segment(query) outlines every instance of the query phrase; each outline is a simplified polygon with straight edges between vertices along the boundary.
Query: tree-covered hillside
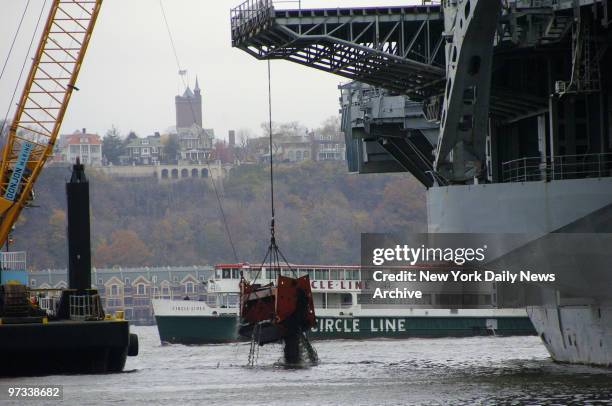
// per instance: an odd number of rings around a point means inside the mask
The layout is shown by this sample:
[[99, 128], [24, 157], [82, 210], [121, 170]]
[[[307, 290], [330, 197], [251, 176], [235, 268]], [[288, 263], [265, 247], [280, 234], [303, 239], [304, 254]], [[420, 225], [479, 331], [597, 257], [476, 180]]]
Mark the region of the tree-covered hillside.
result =
[[[424, 189], [407, 174], [385, 175], [347, 175], [345, 163], [308, 162], [300, 164], [280, 164], [276, 170], [277, 233], [279, 244], [289, 260], [295, 263], [359, 263], [360, 232], [391, 232], [401, 230], [424, 231], [426, 219]], [[91, 190], [93, 259], [95, 266], [153, 266], [207, 264], [235, 261], [226, 235], [213, 189], [206, 181], [188, 179], [173, 183], [159, 183], [154, 179], [126, 180], [112, 179], [88, 170]], [[49, 167], [44, 170], [37, 184], [35, 207], [25, 210], [15, 230], [13, 250], [28, 250], [29, 266], [36, 269], [65, 267], [67, 252], [65, 240], [65, 183], [70, 174], [67, 168]], [[265, 165], [244, 165], [233, 169], [231, 176], [219, 187], [230, 231], [241, 261], [257, 262], [262, 260], [269, 240], [269, 174]]]

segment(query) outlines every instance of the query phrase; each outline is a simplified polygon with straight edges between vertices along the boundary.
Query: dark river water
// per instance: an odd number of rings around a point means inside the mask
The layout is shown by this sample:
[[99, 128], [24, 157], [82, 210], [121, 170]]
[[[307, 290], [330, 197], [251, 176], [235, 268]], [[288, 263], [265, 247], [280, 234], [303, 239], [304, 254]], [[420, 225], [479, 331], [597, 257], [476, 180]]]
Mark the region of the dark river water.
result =
[[64, 404], [87, 405], [126, 403], [132, 405], [302, 405], [439, 405], [507, 404], [518, 405], [612, 404], [612, 370], [580, 366], [570, 366], [553, 363], [538, 337], [486, 337], [455, 339], [424, 339], [355, 341], [343, 340], [314, 342], [321, 360], [318, 365], [299, 369], [286, 369], [279, 364], [282, 349], [277, 345], [261, 348], [257, 366], [250, 368], [246, 367], [249, 349], [248, 344], [197, 346], [160, 346], [156, 327], [137, 327], [132, 329], [140, 336], [140, 356], [128, 359], [125, 373], [99, 376], [64, 376], [3, 380], [1, 384], [64, 384]]

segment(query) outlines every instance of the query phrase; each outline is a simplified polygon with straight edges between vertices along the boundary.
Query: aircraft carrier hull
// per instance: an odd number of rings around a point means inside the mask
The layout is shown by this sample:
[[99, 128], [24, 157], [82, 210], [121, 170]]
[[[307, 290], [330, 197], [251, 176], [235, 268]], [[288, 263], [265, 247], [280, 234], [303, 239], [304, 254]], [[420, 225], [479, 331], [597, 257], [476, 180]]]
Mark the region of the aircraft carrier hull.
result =
[[605, 304], [574, 306], [549, 306], [530, 307], [526, 310], [544, 344], [554, 360], [559, 362], [588, 364], [593, 365], [612, 367], [612, 303], [603, 303]]
[[[612, 230], [612, 178], [597, 178], [553, 181], [441, 187], [431, 188], [428, 192], [428, 226], [431, 233], [514, 233], [527, 235], [524, 245], [525, 249], [537, 247], [537, 255], [531, 264], [536, 273], [546, 266], [557, 274], [557, 283], [529, 286], [537, 294], [525, 299], [530, 319], [552, 357], [555, 361], [605, 366], [612, 366], [612, 258], [609, 248], [575, 244], [569, 256], [572, 261], [560, 262], [556, 260], [568, 243], [590, 238], [592, 242], [608, 241]], [[561, 239], [573, 232], [577, 238]]]

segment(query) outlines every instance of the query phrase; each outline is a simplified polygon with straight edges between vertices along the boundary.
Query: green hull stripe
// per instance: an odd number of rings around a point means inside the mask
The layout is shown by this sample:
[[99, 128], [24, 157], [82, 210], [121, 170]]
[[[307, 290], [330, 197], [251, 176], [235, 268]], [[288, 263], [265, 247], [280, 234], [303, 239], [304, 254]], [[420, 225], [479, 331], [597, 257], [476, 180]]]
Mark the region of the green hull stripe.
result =
[[[536, 333], [531, 322], [528, 317], [501, 317], [497, 318], [477, 317], [357, 317], [353, 318], [331, 317], [317, 318], [317, 325], [310, 333], [311, 337], [320, 339], [351, 338], [358, 339], [363, 338], [386, 337], [395, 338], [426, 337], [476, 336], [494, 334], [487, 327], [487, 320], [496, 319], [497, 323], [496, 335], [531, 335]], [[172, 343], [195, 344], [232, 342], [237, 341], [237, 318], [233, 316], [225, 317], [177, 316], [156, 316], [159, 333], [162, 342]]]

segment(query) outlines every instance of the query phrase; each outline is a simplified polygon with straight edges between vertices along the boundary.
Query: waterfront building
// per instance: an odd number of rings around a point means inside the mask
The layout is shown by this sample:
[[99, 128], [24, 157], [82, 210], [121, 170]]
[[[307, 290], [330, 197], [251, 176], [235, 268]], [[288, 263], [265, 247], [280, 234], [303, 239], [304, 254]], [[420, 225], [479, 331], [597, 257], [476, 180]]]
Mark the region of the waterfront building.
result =
[[[111, 314], [119, 310], [124, 310], [126, 319], [136, 324], [154, 324], [151, 299], [162, 298], [174, 300], [205, 300], [208, 282], [213, 273], [213, 267], [207, 266], [185, 267], [97, 268], [92, 268], [92, 287], [98, 289], [105, 311]], [[67, 287], [67, 270], [48, 270], [32, 271], [28, 273], [29, 286], [34, 289], [59, 289]], [[53, 293], [59, 295], [59, 291]]]

